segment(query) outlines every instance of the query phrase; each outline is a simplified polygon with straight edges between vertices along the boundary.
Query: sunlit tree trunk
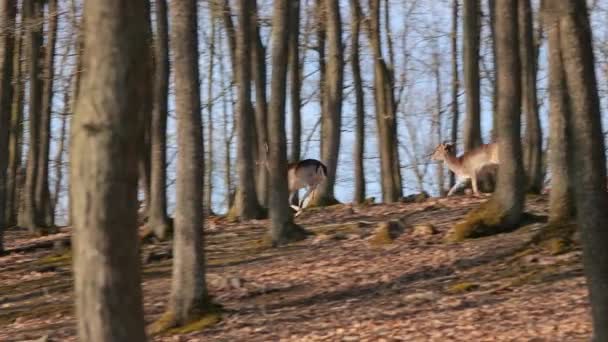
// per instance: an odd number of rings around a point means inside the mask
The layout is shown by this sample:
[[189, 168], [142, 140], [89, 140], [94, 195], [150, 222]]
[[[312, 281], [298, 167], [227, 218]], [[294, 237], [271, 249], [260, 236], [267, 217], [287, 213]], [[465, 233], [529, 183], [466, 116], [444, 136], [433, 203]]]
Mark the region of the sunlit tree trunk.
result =
[[480, 22], [479, 24], [480, 11], [479, 0], [463, 0], [463, 55], [464, 79], [466, 106], [466, 113], [464, 129], [464, 150], [468, 151], [478, 146], [482, 143], [481, 135], [480, 116], [480, 81], [479, 60], [480, 38]]

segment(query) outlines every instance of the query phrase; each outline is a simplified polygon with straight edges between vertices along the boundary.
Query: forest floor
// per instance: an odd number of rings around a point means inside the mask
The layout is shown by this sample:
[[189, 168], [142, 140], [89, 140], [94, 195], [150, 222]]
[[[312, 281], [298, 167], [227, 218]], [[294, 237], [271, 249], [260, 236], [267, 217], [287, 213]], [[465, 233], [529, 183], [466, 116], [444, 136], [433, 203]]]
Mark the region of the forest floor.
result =
[[[569, 252], [557, 255], [524, 246], [543, 224], [541, 219], [530, 223], [513, 232], [454, 244], [442, 242], [444, 234], [484, 199], [455, 197], [448, 199], [430, 199], [422, 203], [354, 207], [343, 205], [304, 212], [296, 221], [316, 234], [303, 241], [272, 250], [261, 243], [268, 223], [264, 220], [231, 224], [220, 218], [212, 218], [206, 228], [208, 268], [208, 285], [214, 301], [222, 305], [224, 310], [218, 323], [201, 331], [175, 331], [152, 337], [154, 341], [500, 341], [585, 341], [589, 339], [591, 328], [587, 291], [581, 263], [581, 252], [578, 244]], [[28, 238], [25, 231], [9, 230], [4, 238], [10, 254], [0, 257], [0, 341], [76, 341], [70, 251], [61, 242], [69, 239], [70, 229], [65, 227], [60, 234], [39, 238]], [[142, 245], [144, 303], [146, 323], [151, 323], [164, 312], [170, 288], [171, 262], [169, 242]], [[396, 219], [405, 230], [390, 243], [374, 243], [374, 234], [377, 224]], [[547, 196], [531, 196], [527, 198], [526, 211], [541, 217], [546, 214]], [[436, 234], [415, 234], [412, 226], [434, 225]]]

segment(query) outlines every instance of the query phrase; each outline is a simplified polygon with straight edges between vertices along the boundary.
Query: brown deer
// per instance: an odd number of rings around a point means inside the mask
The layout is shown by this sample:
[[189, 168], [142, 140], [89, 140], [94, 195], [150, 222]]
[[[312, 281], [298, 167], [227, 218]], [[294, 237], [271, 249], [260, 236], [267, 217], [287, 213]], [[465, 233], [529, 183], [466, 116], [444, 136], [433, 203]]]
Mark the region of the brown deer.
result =
[[497, 143], [484, 144], [457, 157], [454, 149], [454, 145], [449, 143], [444, 142], [436, 147], [430, 158], [436, 161], [444, 161], [449, 169], [453, 172], [458, 180], [449, 191], [447, 196], [451, 196], [458, 186], [462, 185], [466, 180], [471, 179], [474, 196], [479, 195], [477, 180], [478, 173], [485, 165], [499, 164], [498, 151], [498, 147]]

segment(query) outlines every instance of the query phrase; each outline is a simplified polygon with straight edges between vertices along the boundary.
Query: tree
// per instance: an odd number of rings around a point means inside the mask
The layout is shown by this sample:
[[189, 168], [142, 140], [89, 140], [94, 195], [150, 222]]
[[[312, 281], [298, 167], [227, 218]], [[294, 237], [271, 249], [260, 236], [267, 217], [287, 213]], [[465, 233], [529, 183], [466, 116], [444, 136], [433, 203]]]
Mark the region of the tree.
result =
[[537, 67], [537, 59], [533, 36], [534, 32], [530, 0], [519, 0], [518, 5], [520, 56], [522, 68], [522, 89], [523, 109], [525, 117], [525, 141], [523, 154], [524, 158], [524, 167], [526, 175], [526, 186], [528, 190], [533, 193], [540, 193], [543, 183], [542, 160], [542, 135], [538, 109], [536, 85]]
[[288, 202], [287, 163], [285, 122], [286, 84], [286, 79], [288, 55], [287, 50], [289, 36], [288, 31], [289, 10], [288, 5], [289, 0], [275, 0], [273, 4], [272, 33], [272, 60], [271, 93], [268, 116], [269, 160], [268, 159], [269, 175], [272, 182], [269, 193], [270, 238], [274, 246], [282, 245], [290, 241], [303, 239], [306, 235], [306, 231], [293, 222], [293, 214]]
[[23, 0], [23, 8], [25, 19], [27, 38], [26, 38], [29, 84], [29, 112], [28, 116], [29, 124], [29, 148], [27, 158], [27, 163], [24, 188], [23, 193], [24, 198], [23, 205], [19, 218], [19, 225], [27, 229], [32, 233], [40, 233], [42, 225], [36, 206], [36, 188], [37, 174], [39, 166], [40, 144], [40, 120], [42, 93], [42, 86], [40, 76], [40, 63], [42, 40], [42, 29], [43, 25], [42, 2], [34, 0]]
[[370, 0], [370, 15], [368, 29], [370, 41], [374, 58], [374, 94], [378, 132], [378, 144], [380, 152], [381, 179], [382, 193], [383, 201], [389, 203], [398, 201], [402, 194], [401, 176], [397, 146], [398, 146], [397, 135], [396, 109], [393, 90], [393, 76], [390, 72], [384, 59], [382, 53], [380, 30], [380, 11], [379, 0]]
[[[144, 138], [142, 146], [141, 144], [142, 151], [140, 154], [140, 159], [138, 160], [139, 168], [139, 179], [140, 187], [143, 193], [143, 208], [144, 208], [142, 217], [139, 219], [148, 220], [151, 203], [151, 158], [152, 149], [151, 145], [153, 105], [154, 100], [149, 101], [145, 101], [141, 109], [143, 111], [144, 119]], [[145, 1], [145, 17], [147, 21], [147, 26], [150, 31], [150, 40], [151, 38], [151, 7], [150, 0]], [[145, 98], [152, 99], [154, 98], [154, 91], [151, 83], [142, 86], [145, 91]], [[150, 61], [146, 66], [150, 74], [154, 74], [154, 67], [153, 63], [149, 58], [145, 61]], [[150, 55], [154, 55], [152, 48], [149, 52]]]
[[325, 85], [323, 93], [324, 98], [323, 105], [325, 108], [322, 113], [322, 138], [323, 144], [321, 158], [327, 167], [327, 177], [319, 186], [315, 191], [314, 197], [310, 203], [314, 205], [329, 205], [337, 203], [334, 192], [338, 162], [338, 157], [340, 148], [343, 87], [343, 60], [341, 36], [341, 18], [338, 0], [325, 0], [326, 20], [326, 29], [328, 49], [328, 57], [325, 65], [326, 69], [325, 74]]
[[200, 111], [199, 70], [198, 65], [197, 4], [196, 0], [173, 0], [170, 4], [170, 9], [172, 28], [170, 40], [170, 47], [173, 52], [173, 61], [178, 138], [178, 149], [175, 218], [174, 222], [173, 269], [171, 291], [168, 310], [152, 327], [153, 333], [178, 325], [182, 325], [211, 313], [213, 308], [209, 300], [205, 277], [205, 263], [203, 243], [203, 200], [204, 154], [202, 140], [202, 125]]
[[497, 131], [496, 127], [497, 121], [497, 114], [498, 112], [497, 107], [498, 99], [497, 101], [498, 91], [496, 77], [498, 73], [497, 67], [498, 67], [496, 60], [497, 59], [496, 48], [496, 41], [495, 4], [496, 0], [488, 0], [488, 9], [489, 23], [491, 46], [491, 50], [493, 62], [494, 74], [494, 78], [492, 88], [492, 118], [491, 141], [495, 143], [497, 136]]
[[299, 51], [300, 2], [300, 0], [293, 0], [288, 4], [290, 5], [289, 36], [288, 48], [289, 52], [289, 71], [291, 83], [290, 92], [291, 118], [291, 153], [289, 158], [292, 163], [300, 161], [301, 147], [301, 101], [300, 97], [301, 89], [301, 75], [302, 69], [300, 64]]
[[141, 109], [145, 100], [141, 87], [149, 82], [145, 62], [149, 55], [149, 39], [144, 16], [144, 0], [110, 0], [102, 2], [86, 0], [84, 9], [85, 29], [83, 64], [84, 68], [71, 131], [71, 151], [70, 172], [73, 215], [73, 248], [76, 309], [79, 339], [85, 341], [145, 341], [139, 251], [137, 229], [137, 161], [143, 139]]
[[170, 71], [169, 58], [169, 46], [167, 7], [166, 0], [156, 0], [155, 5], [156, 31], [154, 49], [154, 102], [151, 121], [151, 163], [150, 206], [148, 212], [148, 226], [160, 240], [165, 238], [170, 228], [167, 212], [166, 173], [167, 162], [166, 157], [166, 138], [168, 106], [169, 75]]
[[8, 162], [8, 152], [9, 128], [11, 116], [12, 88], [12, 84], [14, 39], [16, 11], [16, 4], [8, 0], [0, 1], [0, 22], [4, 23], [0, 38], [0, 253], [3, 252], [3, 232], [7, 222], [6, 221], [6, 181]]
[[591, 31], [586, 3], [573, 0], [558, 1], [546, 1], [547, 11], [555, 16], [559, 30], [560, 54], [562, 59], [571, 116], [568, 121], [568, 135], [570, 144], [569, 171], [574, 191], [578, 225], [582, 232], [583, 264], [590, 294], [591, 312], [593, 323], [592, 341], [608, 341], [608, 327], [604, 323], [608, 316], [608, 295], [604, 289], [608, 284], [608, 250], [605, 246], [608, 242], [608, 232], [605, 228], [608, 223], [608, 195], [606, 191], [606, 170], [605, 147], [601, 121], [600, 104], [598, 93]]
[[354, 156], [354, 175], [355, 181], [354, 198], [353, 203], [361, 203], [365, 201], [366, 191], [366, 187], [363, 163], [365, 144], [365, 123], [364, 100], [364, 94], [361, 73], [359, 52], [360, 48], [360, 29], [362, 18], [362, 11], [358, 0], [350, 0], [351, 20], [351, 64], [353, 76], [353, 85], [355, 89], [355, 102], [356, 119]]
[[237, 160], [238, 188], [235, 205], [238, 217], [244, 220], [257, 219], [263, 216], [262, 209], [258, 201], [255, 182], [250, 181], [255, 177], [255, 165], [253, 156], [255, 143], [254, 124], [251, 102], [251, 74], [250, 59], [251, 55], [250, 46], [251, 41], [250, 18], [251, 13], [250, 0], [240, 0], [238, 8], [238, 29], [236, 33], [236, 55], [237, 59], [235, 72], [237, 81], [238, 94], [237, 113]]
[[464, 131], [464, 150], [468, 151], [478, 146], [482, 143], [481, 135], [480, 116], [480, 88], [479, 65], [480, 31], [479, 15], [480, 11], [479, 0], [463, 0], [463, 56], [464, 78], [466, 105], [466, 113]]
[[58, 11], [57, 0], [48, 0], [47, 14], [48, 18], [48, 23], [46, 43], [44, 47], [44, 58], [42, 100], [40, 119], [40, 131], [39, 135], [40, 141], [36, 184], [35, 195], [35, 205], [40, 222], [49, 227], [54, 225], [54, 218], [52, 214], [51, 202], [49, 184], [49, 160], [50, 156], [51, 122], [52, 106], [54, 93], [53, 89], [55, 56], [58, 20]]
[[[459, 106], [458, 95], [460, 86], [458, 62], [458, 39], [457, 41], [458, 33], [458, 0], [452, 0], [452, 19], [451, 42], [451, 71], [452, 75], [451, 100], [452, 121], [451, 126], [451, 141], [453, 145], [457, 147], [459, 123]], [[454, 186], [455, 182], [455, 174], [450, 171], [450, 188]]]
[[455, 240], [492, 234], [514, 228], [519, 222], [523, 211], [525, 195], [523, 189], [524, 179], [520, 137], [521, 81], [518, 37], [517, 32], [518, 15], [517, 8], [517, 1], [498, 0], [496, 4], [496, 28], [498, 73], [497, 77], [499, 93], [498, 98], [498, 114], [497, 119], [498, 149], [501, 161], [498, 172], [496, 189], [489, 200], [469, 213], [463, 222], [457, 225], [448, 239]]

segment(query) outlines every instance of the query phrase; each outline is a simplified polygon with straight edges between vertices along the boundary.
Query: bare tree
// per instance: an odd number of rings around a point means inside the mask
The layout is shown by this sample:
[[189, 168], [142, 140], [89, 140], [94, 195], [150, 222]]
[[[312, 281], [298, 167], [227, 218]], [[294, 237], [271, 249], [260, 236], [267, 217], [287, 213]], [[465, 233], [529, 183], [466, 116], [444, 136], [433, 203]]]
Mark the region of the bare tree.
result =
[[[451, 71], [452, 75], [451, 94], [451, 109], [452, 113], [451, 134], [452, 145], [457, 146], [459, 125], [459, 104], [458, 95], [460, 86], [458, 60], [458, 14], [458, 0], [452, 0], [452, 19], [451, 42]], [[454, 186], [455, 182], [455, 176], [453, 172], [450, 172], [450, 187]]]
[[[432, 54], [432, 63], [431, 67], [435, 80], [435, 105], [434, 116], [432, 124], [437, 144], [442, 143], [443, 139], [442, 119], [443, 103], [443, 99], [441, 85], [441, 75], [440, 64], [441, 66], [439, 47], [439, 43], [435, 40], [434, 47], [434, 51]], [[444, 163], [439, 163], [436, 171], [438, 191], [442, 197], [446, 194], [444, 174]]]
[[606, 184], [606, 163], [604, 138], [602, 130], [601, 117], [594, 60], [592, 38], [586, 2], [572, 0], [558, 1], [546, 1], [547, 11], [555, 16], [559, 30], [560, 55], [562, 59], [571, 115], [567, 127], [570, 145], [569, 169], [574, 191], [578, 225], [582, 232], [583, 262], [590, 298], [593, 327], [592, 341], [601, 341], [608, 340], [608, 327], [604, 323], [608, 316], [608, 295], [604, 289], [608, 284], [608, 250], [605, 246], [608, 242], [608, 233], [605, 228], [608, 223], [608, 195], [605, 190]]
[[340, 146], [342, 113], [343, 81], [343, 60], [341, 34], [341, 18], [338, 0], [325, 0], [326, 20], [326, 29], [328, 49], [328, 58], [326, 64], [325, 81], [325, 85], [323, 93], [324, 99], [323, 104], [325, 107], [322, 118], [322, 137], [323, 145], [321, 157], [327, 168], [327, 177], [316, 190], [313, 198], [310, 203], [313, 205], [329, 205], [337, 203], [334, 193]]
[[269, 148], [269, 174], [272, 181], [269, 193], [270, 237], [273, 245], [279, 245], [304, 238], [307, 233], [293, 222], [293, 215], [288, 203], [287, 164], [286, 138], [285, 127], [286, 80], [288, 56], [287, 50], [289, 37], [288, 29], [289, 11], [288, 4], [289, 0], [275, 0], [273, 4], [272, 35], [272, 60], [271, 93], [268, 116]]
[[83, 62], [84, 70], [71, 133], [71, 153], [70, 172], [73, 213], [74, 280], [79, 339], [85, 341], [145, 341], [137, 224], [137, 162], [142, 140], [141, 108], [145, 100], [141, 88], [149, 81], [145, 61], [149, 56], [149, 39], [144, 16], [144, 0], [109, 0], [104, 2], [86, 1], [84, 9], [85, 23], [84, 30], [95, 34], [85, 34]]
[[156, 0], [155, 5], [156, 31], [154, 49], [154, 102], [151, 119], [151, 143], [150, 206], [148, 212], [148, 225], [159, 239], [165, 238], [170, 228], [167, 212], [166, 176], [167, 160], [166, 154], [167, 136], [168, 99], [170, 66], [169, 62], [169, 45], [167, 4], [166, 0]]
[[164, 330], [173, 326], [182, 325], [209, 313], [212, 309], [208, 294], [205, 277], [205, 268], [203, 226], [203, 202], [204, 154], [202, 138], [202, 125], [200, 111], [197, 22], [198, 18], [197, 0], [173, 0], [170, 4], [171, 21], [172, 25], [170, 45], [174, 58], [175, 96], [178, 136], [178, 156], [177, 167], [173, 270], [171, 291], [168, 309], [151, 330], [155, 332]]
[[290, 92], [291, 116], [291, 153], [289, 158], [291, 162], [297, 162], [300, 160], [301, 148], [301, 101], [300, 97], [301, 89], [301, 70], [299, 54], [300, 0], [290, 0], [289, 41], [288, 45], [289, 55], [289, 71], [291, 83]]
[[498, 70], [496, 48], [496, 41], [495, 4], [496, 0], [488, 0], [488, 10], [491, 45], [491, 50], [493, 62], [494, 74], [494, 81], [492, 87], [492, 122], [491, 137], [491, 141], [495, 142], [497, 137], [497, 132], [496, 127], [497, 121], [497, 112], [498, 114], [497, 106], [498, 102], [497, 98], [498, 94], [498, 87], [497, 89], [498, 82], [496, 82], [496, 75], [498, 74]]
[[463, 0], [463, 54], [464, 80], [466, 104], [466, 113], [464, 131], [464, 150], [468, 151], [478, 146], [482, 143], [481, 135], [480, 116], [480, 87], [479, 64], [480, 32], [480, 22], [479, 24], [480, 11], [479, 0]]
[[210, 17], [210, 36], [208, 48], [209, 52], [209, 58], [207, 80], [207, 150], [206, 148], [207, 155], [205, 175], [204, 200], [205, 215], [210, 215], [214, 212], [212, 210], [213, 204], [213, 191], [214, 165], [215, 167], [214, 158], [214, 120], [213, 116], [214, 102], [214, 76], [216, 52], [216, 15], [213, 15], [213, 8], [214, 4], [210, 3], [212, 14]]
[[525, 196], [523, 188], [524, 182], [523, 164], [521, 153], [520, 131], [521, 115], [521, 82], [518, 35], [518, 20], [517, 1], [499, 0], [496, 5], [496, 15], [497, 61], [499, 66], [497, 78], [499, 91], [498, 98], [498, 149], [501, 160], [496, 188], [490, 200], [468, 214], [467, 218], [461, 223], [456, 226], [449, 239], [458, 240], [466, 238], [492, 234], [513, 228], [519, 223], [523, 211]]
[[350, 0], [351, 20], [351, 64], [353, 76], [353, 85], [355, 89], [355, 102], [356, 119], [354, 156], [354, 175], [355, 179], [354, 200], [355, 203], [361, 203], [365, 201], [366, 191], [366, 186], [363, 162], [365, 147], [365, 123], [364, 100], [364, 95], [361, 72], [359, 52], [360, 48], [360, 30], [362, 18], [362, 11], [358, 0]]
[[542, 135], [538, 110], [536, 81], [537, 73], [537, 58], [533, 35], [534, 31], [532, 18], [533, 16], [530, 0], [519, 0], [518, 5], [520, 54], [522, 69], [522, 91], [523, 109], [526, 123], [525, 136], [525, 141], [523, 153], [524, 159], [524, 167], [526, 174], [526, 185], [529, 192], [536, 193], [540, 193], [543, 183], [542, 160]]
[[3, 234], [6, 224], [6, 173], [8, 162], [8, 153], [9, 127], [11, 116], [12, 86], [13, 61], [14, 39], [16, 12], [16, 4], [12, 1], [4, 0], [0, 2], [0, 22], [4, 23], [0, 38], [0, 254], [3, 250]]

